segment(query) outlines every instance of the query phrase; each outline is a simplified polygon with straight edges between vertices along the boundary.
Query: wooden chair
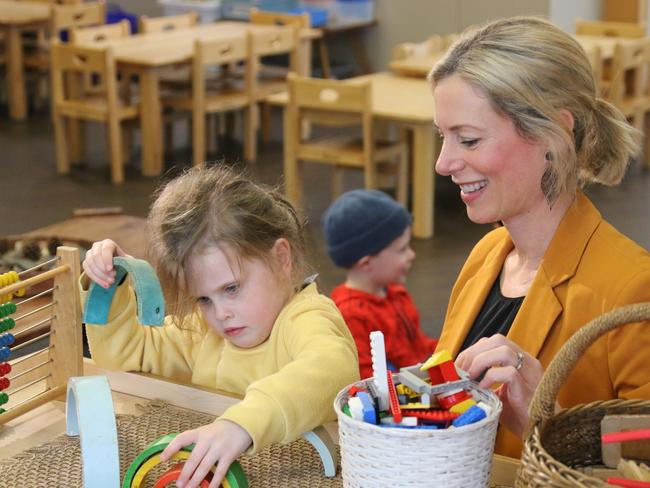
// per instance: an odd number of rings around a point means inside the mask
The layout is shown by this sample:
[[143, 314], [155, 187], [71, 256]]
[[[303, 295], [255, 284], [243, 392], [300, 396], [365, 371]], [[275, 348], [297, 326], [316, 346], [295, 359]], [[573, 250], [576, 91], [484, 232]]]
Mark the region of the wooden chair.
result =
[[[242, 62], [247, 60], [249, 51], [247, 38], [235, 37], [234, 38], [200, 39], [195, 42], [192, 70], [192, 85], [190, 94], [169, 97], [163, 99], [163, 105], [168, 108], [192, 113], [192, 135], [193, 161], [194, 165], [204, 165], [206, 158], [206, 117], [212, 114], [246, 110], [250, 108], [250, 82], [253, 75], [247, 67], [244, 82], [240, 79], [223, 79], [220, 84], [208, 83], [206, 72], [213, 67], [221, 67], [228, 64]], [[245, 125], [245, 140], [253, 132], [249, 129], [250, 117], [246, 117]]]
[[141, 16], [139, 19], [139, 32], [145, 34], [166, 32], [193, 27], [198, 24], [198, 16], [196, 12], [186, 12], [188, 13], [173, 16], [153, 17]]
[[576, 22], [576, 35], [583, 35], [614, 37], [641, 38], [646, 36], [646, 23], [613, 22], [605, 21], [591, 21], [579, 19]]
[[86, 44], [91, 43], [100, 42], [111, 39], [115, 39], [127, 37], [131, 34], [130, 29], [130, 25], [127, 20], [123, 20], [117, 23], [96, 26], [94, 27], [81, 27], [75, 26], [70, 29], [69, 37], [70, 43], [82, 43]]
[[[369, 189], [377, 188], [379, 177], [390, 173], [396, 180], [396, 199], [406, 206], [407, 194], [407, 148], [404, 142], [386, 143], [375, 141], [372, 112], [372, 88], [370, 83], [353, 83], [346, 81], [305, 78], [289, 74], [289, 102], [286, 108], [287, 112], [285, 130], [285, 173], [299, 176], [294, 180], [299, 182], [302, 162], [309, 161], [334, 165], [333, 192], [335, 198], [342, 191], [342, 172], [346, 169], [361, 169], [364, 174], [364, 186]], [[361, 137], [339, 136], [303, 139], [300, 128], [303, 122], [329, 127], [343, 128], [348, 135], [352, 127], [361, 128]], [[302, 203], [301, 188], [287, 188], [285, 190], [292, 202], [300, 207]]]
[[[250, 96], [252, 105], [251, 116], [257, 120], [259, 111], [259, 105], [263, 105], [262, 112], [262, 131], [266, 140], [270, 132], [270, 109], [264, 102], [269, 95], [282, 92], [287, 90], [287, 73], [272, 72], [263, 65], [263, 59], [268, 56], [280, 55], [285, 54], [289, 56], [289, 73], [295, 73], [298, 61], [298, 50], [296, 29], [289, 26], [250, 31], [248, 66], [255, 75], [252, 80]], [[244, 151], [245, 159], [249, 161], [256, 161], [257, 145], [256, 137], [250, 137]]]
[[[64, 174], [69, 172], [68, 146], [65, 127], [66, 120], [71, 119], [89, 120], [106, 123], [110, 156], [111, 179], [113, 183], [122, 183], [124, 179], [122, 151], [121, 122], [130, 119], [137, 119], [139, 115], [139, 107], [119, 99], [118, 95], [116, 69], [111, 50], [106, 48], [84, 48], [69, 44], [61, 44], [55, 39], [52, 46], [52, 110], [55, 133], [57, 164], [58, 172]], [[100, 95], [71, 96], [65, 88], [64, 76], [77, 77], [79, 82], [91, 73], [104, 79], [105, 92]]]
[[[609, 101], [619, 108], [635, 128], [643, 132], [648, 126], [648, 114], [650, 114], [650, 81], [648, 77], [650, 73], [650, 39], [640, 39], [634, 43], [616, 44], [612, 69], [613, 77], [609, 91], [606, 95]], [[644, 154], [645, 166], [650, 168], [650, 144], [646, 136]]]

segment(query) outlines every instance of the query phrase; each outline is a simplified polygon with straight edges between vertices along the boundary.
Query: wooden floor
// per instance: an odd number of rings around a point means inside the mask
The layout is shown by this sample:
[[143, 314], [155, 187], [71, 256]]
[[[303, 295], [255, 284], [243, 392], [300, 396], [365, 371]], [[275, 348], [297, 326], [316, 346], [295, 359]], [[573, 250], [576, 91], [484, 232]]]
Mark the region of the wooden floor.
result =
[[[48, 112], [31, 113], [26, 123], [8, 121], [6, 105], [0, 111], [0, 199], [2, 203], [0, 235], [21, 233], [71, 218], [74, 208], [122, 206], [126, 214], [146, 217], [153, 191], [161, 181], [140, 176], [138, 163], [126, 169], [126, 183], [119, 187], [110, 185], [105, 153], [105, 136], [100, 126], [90, 128], [87, 135], [88, 165], [75, 169], [69, 177], [56, 175], [53, 135]], [[432, 240], [413, 242], [417, 256], [408, 285], [421, 312], [423, 329], [436, 336], [441, 327], [449, 294], [457, 274], [471, 248], [490, 227], [472, 224], [467, 218], [456, 187], [445, 178], [436, 177], [436, 234]], [[633, 163], [623, 184], [615, 188], [594, 187], [588, 191], [604, 215], [618, 228], [646, 248], [650, 248], [650, 173]], [[321, 290], [328, 292], [343, 279], [344, 273], [332, 265], [326, 256], [320, 227], [320, 217], [329, 202], [329, 169], [310, 165], [306, 171], [307, 215], [310, 221], [309, 230], [314, 268], [320, 275]], [[282, 153], [280, 116], [276, 113], [273, 119], [274, 141], [260, 147], [260, 161], [249, 169], [255, 177], [269, 184], [281, 184]], [[184, 168], [191, 159], [191, 151], [182, 134], [184, 128], [179, 126], [177, 133], [177, 151], [166, 153], [166, 179]], [[224, 158], [232, 165], [241, 160], [241, 145], [226, 141], [218, 152], [210, 155], [213, 159]], [[350, 188], [363, 185], [360, 176], [352, 172], [346, 182]]]

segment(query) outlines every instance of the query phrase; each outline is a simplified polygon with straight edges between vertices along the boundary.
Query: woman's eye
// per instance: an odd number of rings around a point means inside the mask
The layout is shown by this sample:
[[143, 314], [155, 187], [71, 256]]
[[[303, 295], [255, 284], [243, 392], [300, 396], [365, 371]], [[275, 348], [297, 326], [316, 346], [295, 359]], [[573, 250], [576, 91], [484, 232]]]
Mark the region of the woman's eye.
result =
[[462, 144], [467, 147], [474, 147], [479, 141], [479, 139], [473, 139], [465, 138], [461, 138], [460, 140], [461, 144]]
[[199, 305], [205, 305], [210, 303], [210, 299], [207, 297], [198, 297], [197, 300], [196, 300]]

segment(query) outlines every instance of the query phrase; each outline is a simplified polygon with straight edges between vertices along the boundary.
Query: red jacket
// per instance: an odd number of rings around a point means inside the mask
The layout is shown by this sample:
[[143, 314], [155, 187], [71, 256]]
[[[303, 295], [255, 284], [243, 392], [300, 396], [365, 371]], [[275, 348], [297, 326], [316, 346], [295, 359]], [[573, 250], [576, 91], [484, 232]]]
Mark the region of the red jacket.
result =
[[354, 338], [358, 350], [361, 379], [373, 376], [369, 337], [370, 332], [379, 330], [384, 333], [387, 360], [399, 368], [415, 364], [428, 358], [434, 351], [438, 341], [425, 335], [419, 325], [419, 314], [406, 288], [400, 285], [389, 285], [386, 289], [386, 297], [382, 298], [362, 291], [353, 289], [343, 284], [333, 290], [331, 297], [338, 307]]

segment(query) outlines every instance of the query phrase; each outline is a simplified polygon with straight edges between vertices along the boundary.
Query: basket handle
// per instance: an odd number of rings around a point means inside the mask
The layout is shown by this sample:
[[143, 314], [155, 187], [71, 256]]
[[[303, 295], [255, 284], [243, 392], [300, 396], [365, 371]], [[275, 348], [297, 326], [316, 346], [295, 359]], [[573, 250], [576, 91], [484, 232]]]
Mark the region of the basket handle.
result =
[[650, 301], [638, 304], [626, 305], [603, 314], [593, 319], [578, 330], [561, 348], [549, 365], [536, 389], [529, 409], [530, 421], [529, 426], [531, 427], [553, 416], [555, 412], [555, 400], [561, 387], [579, 359], [587, 348], [597, 339], [608, 332], [621, 326], [630, 323], [650, 320]]

